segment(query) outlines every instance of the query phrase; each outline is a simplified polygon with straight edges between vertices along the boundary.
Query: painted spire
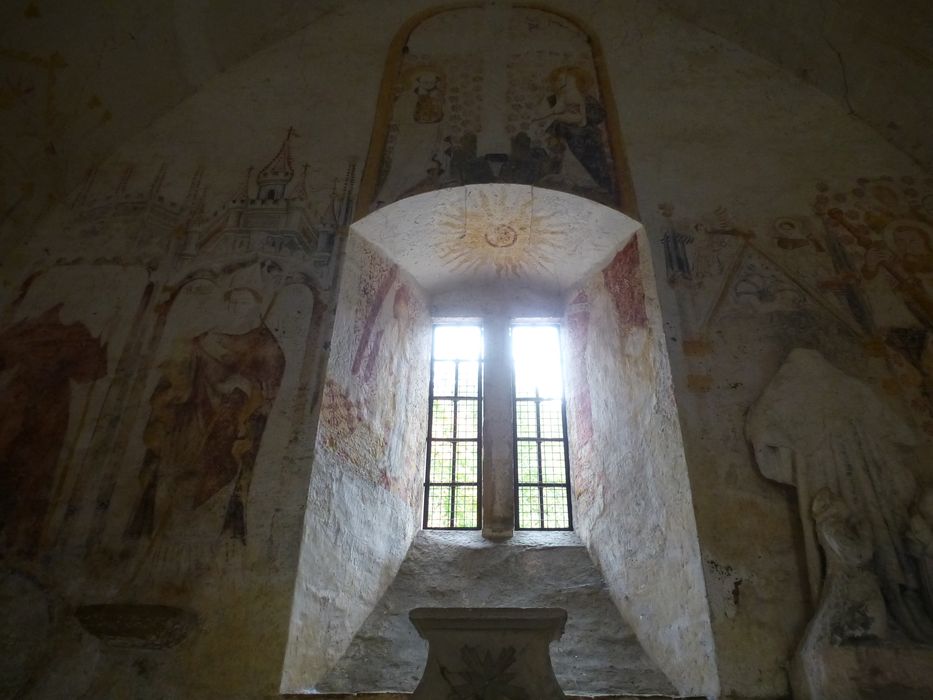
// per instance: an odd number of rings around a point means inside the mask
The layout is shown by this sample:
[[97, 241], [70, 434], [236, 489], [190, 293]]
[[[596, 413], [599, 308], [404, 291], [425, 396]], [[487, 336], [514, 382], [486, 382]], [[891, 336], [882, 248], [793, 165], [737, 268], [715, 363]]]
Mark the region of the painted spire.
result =
[[292, 189], [290, 199], [305, 200], [308, 198], [309, 170], [309, 164], [305, 163], [303, 166], [302, 172], [296, 186]]
[[259, 199], [265, 201], [270, 200], [274, 201], [284, 198], [285, 188], [294, 176], [294, 169], [291, 156], [290, 143], [292, 137], [296, 135], [293, 128], [289, 127], [283, 143], [274, 157], [259, 173], [257, 179], [259, 187]]

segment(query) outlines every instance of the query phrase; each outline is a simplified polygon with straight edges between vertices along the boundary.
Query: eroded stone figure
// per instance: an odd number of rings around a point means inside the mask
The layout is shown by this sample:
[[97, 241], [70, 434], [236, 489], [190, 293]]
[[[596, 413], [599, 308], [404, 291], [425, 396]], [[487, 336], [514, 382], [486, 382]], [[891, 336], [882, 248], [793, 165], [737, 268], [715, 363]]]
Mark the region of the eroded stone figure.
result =
[[873, 552], [871, 532], [867, 524], [855, 518], [843, 501], [828, 489], [823, 489], [814, 496], [811, 512], [815, 523], [818, 540], [825, 555], [826, 571], [818, 610], [807, 634], [808, 640], [838, 644], [853, 640], [885, 638], [887, 631], [887, 619], [884, 602], [877, 578], [870, 568]]
[[911, 512], [910, 525], [907, 537], [910, 551], [917, 561], [924, 602], [928, 611], [933, 615], [933, 488], [926, 488], [918, 498]]
[[807, 515], [814, 496], [826, 488], [857, 518], [863, 521], [873, 550], [872, 571], [877, 575], [890, 615], [909, 637], [917, 641], [933, 640], [933, 624], [923, 606], [917, 560], [908, 552], [907, 531], [916, 488], [915, 476], [906, 465], [905, 449], [917, 445], [912, 429], [865, 384], [834, 368], [815, 350], [795, 349], [749, 412], [746, 429], [760, 470], [767, 478], [797, 487], [804, 531], [811, 585], [816, 599], [822, 578], [814, 518]]
[[817, 609], [807, 628], [790, 667], [790, 677], [795, 699], [804, 700], [848, 700], [858, 692], [842, 665], [832, 658], [835, 654], [853, 649], [855, 644], [864, 649], [881, 643], [887, 635], [887, 616], [885, 603], [878, 580], [871, 566], [873, 556], [872, 535], [868, 523], [853, 514], [842, 499], [825, 487], [814, 496], [810, 510], [819, 542], [824, 555], [826, 572]]

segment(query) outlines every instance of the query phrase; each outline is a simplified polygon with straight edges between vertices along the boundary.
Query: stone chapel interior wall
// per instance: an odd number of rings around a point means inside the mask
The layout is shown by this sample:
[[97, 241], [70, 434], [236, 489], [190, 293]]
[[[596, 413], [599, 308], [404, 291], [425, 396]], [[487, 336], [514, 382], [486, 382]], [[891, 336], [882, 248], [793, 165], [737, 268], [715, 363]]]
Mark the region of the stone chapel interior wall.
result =
[[[18, 621], [33, 610], [5, 677], [32, 698], [53, 697], [65, 688], [76, 697], [103, 697], [144, 687], [154, 696], [251, 697], [278, 689], [312, 462], [318, 391], [300, 400], [301, 367], [318, 367], [327, 355], [329, 316], [301, 343], [295, 336], [310, 297], [332, 310], [333, 296], [322, 280], [283, 295], [282, 335], [261, 341], [277, 366], [278, 345], [284, 365], [253, 463], [245, 543], [227, 537], [225, 552], [191, 580], [142, 598], [124, 586], [129, 560], [145, 559], [146, 550], [123, 538], [141, 494], [146, 430], [167, 352], [181, 363], [192, 354], [171, 355], [166, 334], [152, 335], [163, 310], [170, 337], [188, 321], [161, 305], [188, 273], [210, 268], [210, 284], [177, 287], [209, 308], [234, 287], [250, 288], [264, 300], [261, 257], [238, 257], [235, 249], [192, 261], [180, 255], [194, 213], [207, 217], [238, 196], [249, 166], [255, 174], [272, 157], [290, 125], [297, 183], [303, 160], [310, 163], [307, 206], [312, 222], [326, 218], [335, 177], [339, 188], [350, 160], [363, 158], [370, 134], [382, 63], [395, 28], [429, 2], [349, 4], [210, 80], [193, 96], [126, 141], [66, 203], [58, 204], [4, 257], [0, 341], [6, 369], [28, 366], [17, 321], [32, 319], [37, 338], [69, 338], [84, 359], [56, 379], [37, 367], [68, 411], [47, 425], [3, 425], [32, 444], [61, 446], [46, 460], [55, 506], [41, 514], [54, 528], [33, 554], [5, 546], [5, 590], [13, 591]], [[835, 365], [875, 386], [893, 407], [915, 423], [929, 451], [931, 412], [922, 388], [930, 382], [930, 330], [911, 310], [885, 267], [875, 269], [857, 238], [833, 222], [828, 210], [838, 207], [851, 225], [864, 227], [891, 264], [910, 267], [924, 294], [930, 295], [930, 175], [827, 97], [784, 71], [645, 2], [584, 3], [555, 0], [552, 5], [582, 16], [601, 36], [647, 242], [666, 319], [665, 333], [685, 442], [722, 692], [751, 697], [777, 696], [787, 692], [786, 663], [810, 613], [794, 495], [759, 476], [743, 435], [744, 415], [793, 346], [817, 347]], [[184, 640], [151, 648], [115, 647], [90, 609], [82, 625], [73, 610], [105, 603], [147, 603], [179, 608]], [[43, 414], [42, 397], [23, 382], [23, 392], [3, 394], [3, 421]], [[903, 249], [883, 232], [894, 219], [920, 222], [919, 250]], [[687, 264], [665, 256], [665, 241], [682, 235]], [[205, 525], [217, 536], [223, 533], [225, 511]], [[874, 331], [865, 330], [865, 308], [870, 307]], [[240, 284], [240, 269], [260, 280]], [[27, 509], [24, 522], [31, 523], [38, 511]], [[846, 255], [832, 253], [835, 239]]]

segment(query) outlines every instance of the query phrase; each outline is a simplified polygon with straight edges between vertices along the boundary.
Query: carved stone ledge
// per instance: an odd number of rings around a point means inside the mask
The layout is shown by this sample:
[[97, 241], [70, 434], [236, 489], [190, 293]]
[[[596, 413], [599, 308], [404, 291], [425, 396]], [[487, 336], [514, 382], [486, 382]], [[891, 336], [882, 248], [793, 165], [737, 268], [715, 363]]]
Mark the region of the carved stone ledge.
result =
[[410, 618], [420, 635], [429, 642], [428, 658], [423, 676], [412, 697], [416, 700], [435, 700], [448, 697], [465, 699], [495, 697], [505, 700], [557, 700], [567, 698], [554, 677], [548, 646], [562, 636], [567, 616], [566, 611], [558, 608], [419, 608], [411, 611]]

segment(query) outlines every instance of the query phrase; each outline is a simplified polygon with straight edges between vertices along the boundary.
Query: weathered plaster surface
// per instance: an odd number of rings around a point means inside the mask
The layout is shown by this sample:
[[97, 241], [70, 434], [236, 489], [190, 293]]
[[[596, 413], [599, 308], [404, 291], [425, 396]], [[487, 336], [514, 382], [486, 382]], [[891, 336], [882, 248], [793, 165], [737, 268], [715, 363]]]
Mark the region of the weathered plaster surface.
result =
[[572, 476], [577, 531], [607, 577], [612, 597], [650, 654], [682, 693], [717, 693], [715, 657], [688, 479], [661, 330], [650, 262], [638, 255], [646, 241], [639, 235], [622, 249], [611, 264], [570, 295], [565, 344], [568, 361], [568, 418], [572, 448]]
[[[742, 431], [745, 413], [793, 347], [818, 348], [835, 366], [874, 384], [918, 424], [928, 422], [929, 409], [917, 401], [925, 370], [907, 370], [911, 362], [883, 347], [887, 328], [903, 324], [890, 312], [892, 284], [884, 275], [862, 280], [863, 251], [848, 252], [851, 278], [843, 260], [834, 263], [823, 215], [828, 205], [862, 213], [882, 209], [916, 218], [902, 189], [913, 187], [923, 201], [924, 173], [838, 106], [775, 67], [711, 35], [698, 34], [662, 16], [643, 16], [624, 32], [613, 32], [609, 62], [639, 62], [650, 54], [654, 80], [619, 74], [613, 86], [630, 100], [619, 108], [639, 202], [659, 278], [659, 293], [669, 326], [665, 327], [684, 438], [723, 692], [744, 695], [778, 695], [787, 689], [786, 667], [810, 614], [801, 534], [793, 493], [765, 481], [758, 474]], [[855, 191], [885, 176], [900, 203], [892, 210], [879, 202], [860, 201]], [[691, 274], [665, 264], [665, 235], [686, 235]], [[876, 313], [875, 328], [862, 328], [845, 295], [864, 296]], [[921, 321], [906, 319], [926, 339]], [[931, 454], [928, 441], [918, 457]], [[784, 238], [819, 241], [798, 244]], [[856, 281], [848, 292], [844, 281]]]
[[392, 580], [403, 559], [420, 520], [431, 327], [424, 300], [412, 279], [358, 236], [350, 237], [341, 281], [310, 486], [282, 687], [283, 691], [312, 690], [340, 656]]
[[358, 632], [352, 644], [317, 689], [322, 692], [361, 691], [377, 688], [411, 692], [419, 681], [427, 656], [427, 647], [407, 618], [414, 607], [560, 607], [569, 613], [564, 637], [550, 646], [552, 663], [561, 686], [569, 694], [639, 693], [668, 694], [675, 689], [645, 653], [631, 628], [619, 615], [601, 573], [592, 562], [581, 540], [575, 534], [519, 532], [509, 542], [493, 543], [475, 533], [423, 531], [417, 535], [393, 583]]
[[[54, 503], [37, 557], [4, 550], [15, 620], [38, 620], [16, 648], [25, 653], [9, 681], [29, 697], [164, 697], [256, 697], [278, 689], [313, 458], [321, 383], [315, 380], [330, 338], [327, 316], [309, 324], [306, 292], [284, 294], [277, 340], [286, 364], [253, 463], [245, 543], [227, 540], [181, 580], [144, 578], [128, 586], [148, 548], [123, 541], [143, 489], [139, 478], [154, 395], [174, 345], [223, 315], [215, 305], [232, 285], [262, 292], [262, 284], [240, 284], [224, 266], [249, 258], [216, 248], [193, 260], [183, 255], [191, 230], [210, 235], [209, 221], [241, 192], [248, 167], [261, 168], [294, 125], [295, 186], [304, 160], [310, 162], [307, 207], [314, 222], [332, 216], [329, 193], [351, 158], [362, 159], [369, 141], [382, 66], [393, 34], [405, 19], [433, 3], [364, 2], [274, 10], [215, 4], [179, 16], [199, 15], [216, 63], [197, 45], [196, 26], [177, 34], [177, 20], [151, 6], [108, 5], [103, 15], [83, 5], [4, 7], [4, 46], [29, 55], [3, 53], [13, 75], [4, 90], [4, 149], [0, 335], [63, 304], [58, 319], [87, 352], [106, 355], [106, 373], [90, 361], [55, 385], [67, 419], [33, 434], [59, 436], [62, 448], [50, 457]], [[930, 294], [927, 259], [884, 239], [887, 222], [904, 218], [929, 224], [930, 175], [826, 96], [775, 65], [663, 12], [658, 3], [553, 1], [553, 7], [578, 14], [601, 38], [648, 243], [638, 252], [655, 267], [687, 460], [722, 693], [764, 697], [787, 693], [786, 664], [810, 614], [794, 494], [759, 476], [741, 431], [745, 413], [793, 346], [817, 348], [838, 368], [876, 387], [923, 436], [918, 455], [929, 455], [929, 326], [910, 308], [889, 269], [907, 270]], [[103, 603], [171, 606], [198, 615], [199, 625], [177, 646], [159, 649], [113, 648], [81, 626], [73, 610]], [[866, 231], [891, 264], [873, 272], [865, 247], [843, 241], [851, 269], [829, 255], [829, 235], [856, 238], [829, 222], [828, 201]], [[346, 472], [347, 490], [370, 494], [384, 515], [406, 523], [406, 509], [369, 479]], [[604, 330], [632, 369], [649, 376], [639, 349], [661, 337]], [[183, 277], [203, 267], [211, 272], [214, 292], [162, 307]], [[671, 232], [693, 237], [685, 247], [693, 276], [665, 265], [664, 237]], [[41, 407], [47, 388], [12, 398], [3, 415], [58, 418]], [[189, 538], [198, 548], [223, 534], [223, 505], [217, 504]], [[895, 96], [924, 83], [901, 71], [878, 90]], [[645, 635], [666, 634], [647, 617], [630, 622], [663, 668]], [[610, 403], [592, 401], [591, 418], [617, 430]], [[867, 89], [851, 96], [884, 113], [892, 102]], [[904, 26], [923, 28], [922, 14], [902, 12]], [[893, 37], [881, 42], [898, 52], [914, 44]], [[326, 282], [318, 280], [321, 309], [331, 304]], [[870, 192], [878, 184], [895, 190], [895, 199]], [[51, 72], [57, 50], [69, 65]], [[45, 100], [51, 74], [57, 79], [52, 101]], [[651, 494], [655, 503], [679, 502], [670, 495]], [[603, 319], [618, 312], [603, 300]], [[168, 325], [153, 335], [162, 311]], [[405, 546], [388, 549], [399, 561]], [[646, 412], [651, 400], [633, 397]], [[653, 420], [667, 424], [667, 408]]]

